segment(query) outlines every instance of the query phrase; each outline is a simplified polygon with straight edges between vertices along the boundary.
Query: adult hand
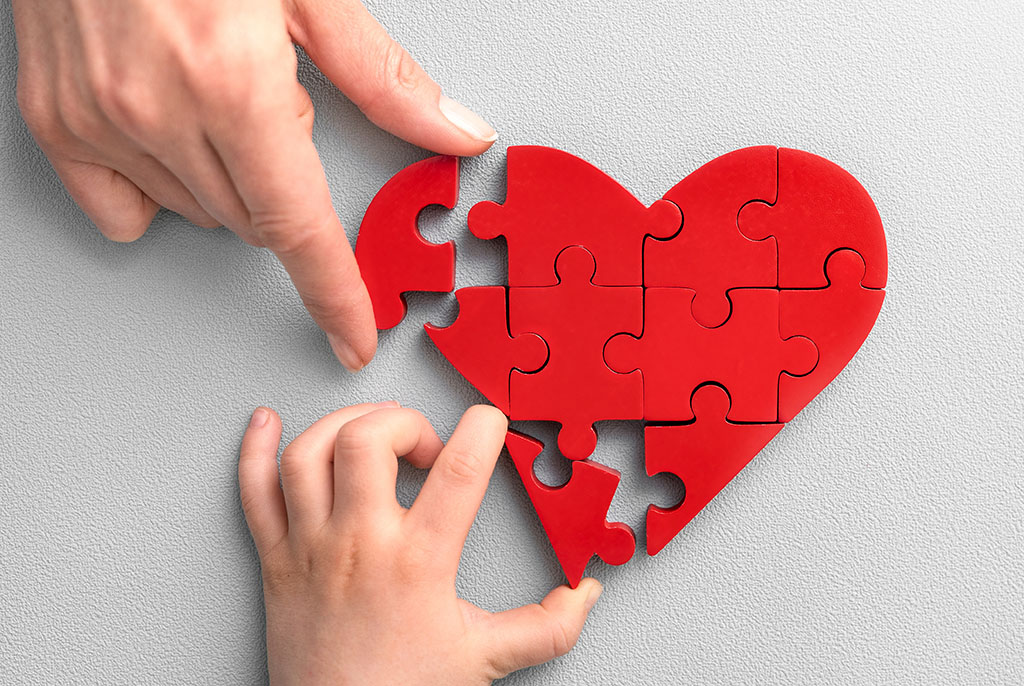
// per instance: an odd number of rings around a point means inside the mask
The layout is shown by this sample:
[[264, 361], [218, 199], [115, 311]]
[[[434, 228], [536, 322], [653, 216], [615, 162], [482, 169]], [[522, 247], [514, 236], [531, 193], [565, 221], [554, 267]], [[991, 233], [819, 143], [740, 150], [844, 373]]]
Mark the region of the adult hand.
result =
[[[561, 585], [540, 603], [492, 614], [456, 597], [455, 578], [464, 542], [483, 497], [506, 433], [507, 421], [497, 408], [470, 407], [445, 446], [422, 414], [386, 403], [348, 407], [321, 418], [282, 451], [279, 473], [276, 458], [281, 432], [280, 418], [266, 407], [255, 410], [243, 440], [239, 464], [240, 497], [260, 557], [267, 617], [267, 646], [271, 684], [402, 684], [408, 686], [444, 684], [454, 686], [485, 684], [514, 670], [553, 659], [571, 649], [602, 586], [590, 578], [574, 589]], [[431, 472], [411, 508], [406, 510], [396, 501], [397, 456]]]
[[204, 227], [225, 225], [248, 243], [270, 248], [285, 266], [312, 317], [326, 333], [339, 360], [353, 372], [368, 363], [376, 349], [376, 333], [370, 302], [348, 242], [334, 210], [325, 176], [311, 138], [313, 111], [309, 95], [297, 81], [294, 42], [302, 46], [325, 75], [377, 125], [417, 145], [448, 155], [476, 155], [487, 149], [496, 137], [493, 129], [471, 111], [442, 95], [439, 87], [356, 0], [172, 0], [12, 0], [19, 51], [18, 101], [27, 124], [74, 200], [109, 239], [131, 242], [143, 234], [161, 205]]

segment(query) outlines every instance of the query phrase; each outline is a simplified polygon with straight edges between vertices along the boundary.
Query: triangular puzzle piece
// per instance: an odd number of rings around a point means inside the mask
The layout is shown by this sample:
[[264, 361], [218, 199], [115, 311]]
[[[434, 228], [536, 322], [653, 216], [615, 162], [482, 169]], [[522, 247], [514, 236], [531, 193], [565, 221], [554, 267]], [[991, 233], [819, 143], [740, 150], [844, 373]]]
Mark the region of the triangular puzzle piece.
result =
[[738, 216], [739, 229], [752, 240], [775, 237], [778, 247], [778, 287], [785, 289], [822, 288], [827, 285], [821, 268], [829, 254], [838, 249], [849, 248], [859, 253], [866, 263], [863, 285], [867, 288], [884, 288], [887, 280], [887, 255], [884, 231], [877, 209], [866, 190], [851, 174], [829, 160], [807, 152], [784, 148], [779, 151], [778, 198], [774, 205], [756, 202], [746, 205]]
[[642, 327], [643, 291], [642, 287], [598, 286], [590, 281], [595, 269], [594, 257], [581, 246], [571, 246], [558, 255], [557, 268], [561, 283], [547, 287], [514, 287], [509, 289], [509, 321], [512, 334], [536, 333], [548, 344], [548, 362], [538, 373], [528, 374], [513, 371], [510, 378], [511, 420], [554, 420], [563, 424], [558, 439], [559, 450], [569, 459], [585, 459], [596, 447], [595, 421], [612, 419], [641, 419], [643, 411], [643, 381], [640, 374], [618, 374], [609, 369], [603, 359], [603, 345], [613, 335], [620, 332], [640, 333]]
[[419, 213], [427, 206], [436, 204], [452, 210], [458, 199], [458, 158], [453, 156], [435, 156], [408, 166], [392, 177], [377, 193], [367, 209], [360, 226], [355, 252], [361, 275], [369, 293], [378, 329], [388, 329], [396, 326], [404, 318], [407, 308], [402, 294], [413, 291], [450, 292], [454, 287], [455, 251], [454, 243], [435, 244], [424, 240], [417, 227]]
[[543, 444], [533, 438], [510, 430], [506, 438], [506, 445], [538, 516], [571, 587], [575, 588], [580, 582], [590, 559], [595, 554], [610, 565], [622, 565], [631, 558], [635, 550], [635, 539], [632, 529], [624, 523], [609, 523], [606, 519], [609, 506], [619, 483], [620, 475], [616, 470], [585, 460], [572, 462], [572, 475], [565, 485], [553, 489], [538, 480], [533, 469], [534, 461], [543, 449]]
[[784, 426], [780, 423], [754, 424], [739, 424], [726, 421], [730, 405], [729, 393], [714, 384], [697, 388], [692, 397], [692, 410], [697, 420], [689, 424], [664, 426], [652, 425], [645, 426], [645, 453], [646, 471], [649, 476], [669, 472], [681, 479], [685, 488], [684, 499], [677, 505], [668, 509], [649, 505], [646, 519], [647, 553], [654, 556], [717, 495]]
[[513, 368], [528, 372], [535, 372], [544, 366], [548, 355], [547, 346], [540, 337], [532, 333], [523, 333], [513, 338], [509, 333], [507, 318], [506, 289], [501, 286], [461, 288], [455, 294], [459, 304], [459, 315], [451, 326], [440, 328], [428, 323], [424, 327], [433, 342], [455, 368], [492, 403], [507, 415], [509, 411], [509, 374]]
[[686, 177], [663, 196], [682, 210], [683, 224], [678, 234], [669, 240], [648, 239], [644, 246], [644, 285], [648, 287], [682, 287], [694, 289], [693, 318], [702, 325], [710, 328], [720, 325], [729, 317], [730, 305], [726, 297], [727, 291], [739, 287], [774, 287], [777, 282], [777, 253], [774, 239], [755, 241], [739, 232], [737, 217], [742, 207], [750, 201], [775, 202], [777, 190], [778, 149], [773, 146], [759, 146], [736, 150], [710, 161]]
[[841, 250], [830, 255], [825, 267], [829, 284], [827, 288], [808, 290], [781, 290], [780, 295], [780, 332], [782, 336], [805, 336], [814, 341], [819, 351], [819, 360], [813, 372], [797, 378], [783, 373], [779, 386], [779, 420], [785, 422], [790, 420], [812, 399], [841, 372], [863, 343], [877, 318], [885, 296], [885, 291], [864, 288], [865, 264], [861, 256], [852, 250]]
[[733, 313], [724, 324], [715, 328], [702, 327], [691, 316], [693, 290], [678, 288], [646, 288], [645, 292], [643, 332], [641, 336], [618, 335], [607, 341], [604, 357], [612, 370], [625, 373], [638, 369], [643, 373], [644, 395], [644, 418], [649, 421], [686, 421], [692, 418], [690, 396], [697, 386], [709, 382], [718, 383], [728, 389], [732, 399], [729, 420], [736, 422], [776, 422], [778, 417], [778, 387], [780, 374], [785, 371], [795, 375], [806, 374], [813, 369], [817, 360], [817, 351], [812, 340], [798, 336], [781, 339], [779, 323], [779, 291], [772, 289], [736, 289], [729, 292]]
[[645, 235], [668, 238], [678, 231], [681, 221], [679, 209], [670, 202], [660, 200], [647, 207], [616, 181], [586, 161], [560, 150], [539, 146], [510, 146], [507, 152], [508, 189], [504, 203], [480, 202], [471, 208], [468, 218], [470, 231], [479, 238], [488, 239], [505, 236], [508, 246], [509, 286], [549, 286], [558, 283], [554, 268], [556, 256], [569, 245], [583, 245], [594, 255], [598, 264], [594, 284], [614, 286], [641, 286], [643, 282], [642, 252]]

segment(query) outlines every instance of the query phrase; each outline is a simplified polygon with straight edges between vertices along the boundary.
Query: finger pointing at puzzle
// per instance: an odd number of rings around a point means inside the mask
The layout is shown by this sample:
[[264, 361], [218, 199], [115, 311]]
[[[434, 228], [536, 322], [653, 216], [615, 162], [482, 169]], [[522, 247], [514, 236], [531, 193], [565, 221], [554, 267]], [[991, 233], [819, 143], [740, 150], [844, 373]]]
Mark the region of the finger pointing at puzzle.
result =
[[325, 173], [311, 139], [313, 112], [311, 100], [297, 79], [295, 44], [301, 45], [327, 77], [377, 125], [417, 145], [450, 155], [478, 155], [497, 137], [491, 127], [465, 107], [442, 95], [440, 88], [357, 0], [253, 0], [242, 8], [229, 0], [184, 0], [173, 3], [141, 3], [130, 0], [15, 0], [13, 4], [19, 51], [18, 97], [25, 121], [74, 200], [109, 239], [128, 242], [142, 236], [161, 205], [204, 227], [225, 225], [249, 243], [270, 248], [281, 259], [312, 317], [325, 332], [337, 357], [350, 370], [360, 369], [375, 355], [376, 335], [371, 305], [344, 232], [333, 207]]

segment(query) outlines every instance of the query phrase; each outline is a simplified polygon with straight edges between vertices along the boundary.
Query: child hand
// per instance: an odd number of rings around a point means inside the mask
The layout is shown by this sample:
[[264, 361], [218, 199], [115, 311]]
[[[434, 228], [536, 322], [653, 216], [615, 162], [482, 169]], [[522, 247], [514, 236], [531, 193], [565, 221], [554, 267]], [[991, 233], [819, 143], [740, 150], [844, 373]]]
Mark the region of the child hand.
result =
[[[494, 407], [476, 406], [467, 411], [445, 446], [421, 413], [391, 403], [359, 405], [337, 411], [318, 420], [284, 449], [280, 462], [280, 486], [276, 456], [281, 434], [281, 420], [271, 409], [257, 408], [243, 439], [239, 464], [240, 493], [245, 515], [260, 556], [266, 606], [268, 659], [271, 684], [431, 684], [486, 684], [517, 669], [547, 661], [568, 652], [576, 642], [589, 610], [603, 589], [596, 580], [586, 579], [576, 590], [561, 585], [540, 603], [490, 614], [455, 595], [455, 578], [461, 552], [504, 440], [508, 422]], [[407, 511], [396, 501], [397, 457], [431, 471], [414, 504]]]

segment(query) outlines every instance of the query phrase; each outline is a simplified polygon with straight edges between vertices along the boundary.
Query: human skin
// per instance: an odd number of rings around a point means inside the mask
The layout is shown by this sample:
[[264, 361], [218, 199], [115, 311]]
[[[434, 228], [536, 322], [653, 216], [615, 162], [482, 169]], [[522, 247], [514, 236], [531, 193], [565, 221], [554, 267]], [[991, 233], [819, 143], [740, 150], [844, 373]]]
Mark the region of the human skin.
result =
[[[354, 405], [321, 418], [287, 446], [276, 463], [282, 423], [274, 411], [259, 407], [253, 414], [240, 450], [239, 481], [244, 512], [260, 557], [266, 608], [268, 666], [273, 686], [333, 684], [484, 685], [515, 670], [555, 658], [571, 650], [602, 587], [595, 579], [586, 579], [575, 589], [558, 586], [539, 603], [495, 613], [485, 611], [456, 596], [455, 578], [464, 542], [480, 505], [506, 433], [507, 420], [497, 408], [482, 406], [470, 407], [445, 445], [420, 413], [390, 403]], [[407, 511], [395, 500], [398, 456], [430, 472], [415, 502]]]
[[139, 239], [161, 205], [204, 227], [226, 226], [249, 244], [270, 248], [284, 265], [310, 314], [326, 334], [336, 357], [353, 372], [370, 362], [378, 344], [371, 305], [350, 246], [333, 207], [327, 181], [311, 136], [314, 111], [308, 94], [296, 79], [296, 44], [302, 46], [321, 71], [377, 125], [410, 142], [439, 153], [465, 156], [483, 153], [497, 137], [493, 129], [470, 110], [441, 94], [440, 88], [357, 0], [156, 0], [12, 0], [19, 54], [18, 101], [27, 125], [70, 194], [103, 234], [116, 242]]

